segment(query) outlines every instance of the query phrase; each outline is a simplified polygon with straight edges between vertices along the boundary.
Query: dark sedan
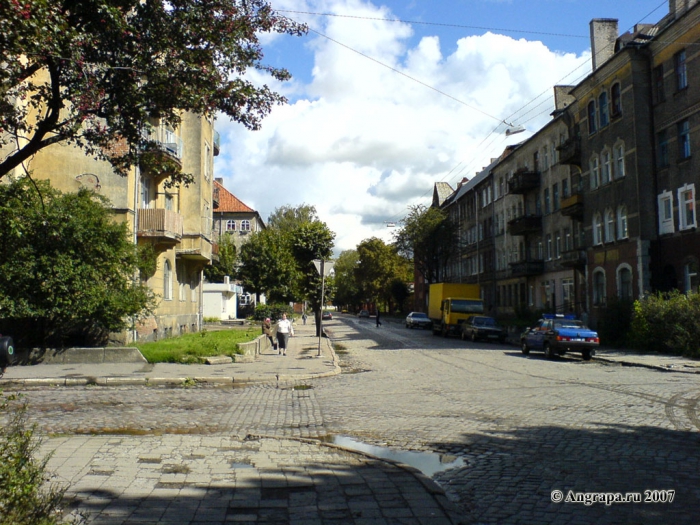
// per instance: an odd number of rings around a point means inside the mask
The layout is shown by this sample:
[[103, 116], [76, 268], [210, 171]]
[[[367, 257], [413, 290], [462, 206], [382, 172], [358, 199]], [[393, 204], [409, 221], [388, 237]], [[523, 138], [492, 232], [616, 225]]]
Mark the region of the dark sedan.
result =
[[498, 325], [494, 318], [485, 316], [473, 316], [462, 324], [461, 338], [464, 340], [469, 339], [472, 341], [482, 340], [504, 342], [506, 338], [506, 333], [505, 329]]
[[322, 316], [322, 320], [332, 320], [333, 318], [332, 313], [329, 311], [323, 311]]
[[425, 313], [419, 312], [410, 312], [406, 318], [405, 323], [406, 328], [413, 328], [418, 327], [427, 329], [432, 327], [432, 322]]

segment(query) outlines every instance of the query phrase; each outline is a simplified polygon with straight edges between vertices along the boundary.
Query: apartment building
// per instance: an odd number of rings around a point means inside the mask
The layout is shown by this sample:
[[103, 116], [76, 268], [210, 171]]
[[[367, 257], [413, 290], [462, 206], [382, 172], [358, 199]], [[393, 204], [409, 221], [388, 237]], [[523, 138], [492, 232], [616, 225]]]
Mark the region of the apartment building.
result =
[[41, 150], [27, 166], [36, 178], [50, 179], [53, 186], [64, 192], [75, 191], [81, 187], [87, 187], [108, 198], [113, 208], [115, 220], [128, 222], [135, 244], [152, 247], [158, 266], [153, 275], [140, 275], [158, 296], [158, 306], [153, 316], [138, 323], [132, 331], [113, 335], [114, 342], [127, 343], [134, 340], [152, 340], [198, 330], [202, 327], [202, 269], [212, 261], [213, 160], [219, 151], [219, 141], [212, 119], [184, 113], [180, 127], [173, 129], [155, 120], [143, 130], [160, 146], [157, 154], [165, 156], [194, 177], [192, 184], [168, 187], [167, 174], [136, 167], [126, 176], [116, 175], [108, 163], [88, 156], [80, 149], [68, 144], [60, 143]]
[[651, 291], [698, 290], [700, 246], [695, 208], [700, 165], [692, 153], [700, 148], [700, 6], [698, 0], [670, 1], [668, 14], [657, 24], [641, 24], [620, 36], [616, 20], [598, 19], [591, 21], [592, 72], [575, 86], [555, 86], [555, 109], [550, 122], [527, 140], [509, 147], [502, 156], [471, 180], [466, 181], [441, 203], [462, 228], [464, 249], [451, 269], [449, 280], [481, 283], [484, 298], [499, 314], [512, 315], [518, 307], [585, 313], [595, 328], [613, 299], [634, 300]]

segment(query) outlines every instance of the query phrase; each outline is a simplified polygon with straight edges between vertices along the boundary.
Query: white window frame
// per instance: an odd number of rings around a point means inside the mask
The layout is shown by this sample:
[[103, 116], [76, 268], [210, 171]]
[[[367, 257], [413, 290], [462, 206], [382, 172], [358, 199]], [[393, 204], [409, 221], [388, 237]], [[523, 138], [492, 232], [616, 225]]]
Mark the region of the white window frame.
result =
[[590, 162], [590, 185], [591, 189], [597, 189], [600, 185], [600, 165], [598, 157], [594, 156]]
[[620, 205], [617, 210], [617, 239], [627, 239], [629, 236], [627, 214], [627, 209], [625, 205]]
[[610, 183], [612, 179], [612, 172], [611, 155], [609, 150], [605, 149], [601, 155], [601, 185], [604, 185]]
[[236, 231], [236, 221], [232, 219], [230, 219], [226, 221], [226, 230], [227, 232], [231, 232]]
[[592, 223], [593, 231], [593, 245], [601, 245], [603, 242], [603, 224], [601, 214], [598, 212], [596, 212], [593, 217], [593, 225]]
[[625, 156], [624, 148], [624, 144], [617, 144], [614, 148], [615, 179], [619, 179], [624, 178], [626, 174], [625, 169], [625, 163], [624, 154]]
[[611, 209], [606, 209], [604, 217], [605, 222], [604, 227], [604, 242], [607, 243], [613, 242], [615, 238], [615, 218], [613, 213]]
[[[677, 190], [677, 194], [679, 205], [679, 230], [685, 230], [692, 229], [697, 227], [697, 218], [695, 196], [695, 189], [694, 184], [687, 184]], [[686, 197], [690, 193], [690, 198]], [[692, 213], [692, 217], [688, 216]]]
[[251, 231], [251, 225], [250, 220], [241, 220], [240, 223], [240, 231], [244, 231], [248, 232]]
[[659, 214], [659, 233], [660, 235], [672, 233], [675, 231], [673, 208], [673, 194], [669, 191], [664, 191], [657, 197]]

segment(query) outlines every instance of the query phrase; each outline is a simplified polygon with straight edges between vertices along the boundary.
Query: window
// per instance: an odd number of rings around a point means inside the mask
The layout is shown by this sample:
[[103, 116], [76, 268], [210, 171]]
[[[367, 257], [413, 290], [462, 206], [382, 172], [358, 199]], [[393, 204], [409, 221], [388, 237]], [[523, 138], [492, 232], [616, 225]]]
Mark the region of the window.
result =
[[609, 116], [608, 99], [607, 92], [603, 91], [605, 92], [601, 93], [598, 100], [599, 104], [599, 124], [600, 128], [607, 126], [609, 122]]
[[596, 110], [595, 101], [591, 100], [588, 105], [588, 128], [589, 134], [595, 133], [596, 129]]
[[146, 178], [141, 178], [140, 186], [141, 192], [140, 190], [141, 208], [146, 209], [150, 208], [150, 191], [149, 182]]
[[617, 229], [618, 239], [624, 239], [628, 238], [628, 234], [627, 211], [626, 206], [622, 205], [623, 206], [618, 207], [617, 214]]
[[605, 288], [605, 274], [603, 270], [598, 269], [593, 272], [593, 301], [595, 305], [604, 305], [606, 297]]
[[199, 272], [193, 270], [191, 277], [190, 287], [191, 291], [191, 302], [197, 302], [197, 296], [199, 281]]
[[600, 170], [598, 157], [594, 157], [590, 163], [590, 181], [591, 189], [595, 189], [599, 187], [600, 183]]
[[250, 231], [251, 228], [249, 220], [243, 220], [241, 221], [240, 230], [243, 231]]
[[569, 180], [565, 178], [565, 179], [562, 180], [562, 197], [567, 199], [570, 195], [569, 190]]
[[550, 148], [551, 154], [551, 159], [552, 165], [556, 164], [557, 160], [557, 154], [556, 145], [554, 141], [551, 144]]
[[555, 211], [560, 209], [560, 205], [559, 190], [559, 186], [556, 182], [553, 186], [552, 191], [553, 208]]
[[676, 84], [677, 90], [682, 90], [688, 86], [686, 64], [686, 50], [682, 50], [674, 56], [675, 75], [676, 77]]
[[603, 240], [603, 226], [602, 219], [600, 213], [595, 213], [593, 220], [593, 244], [596, 245], [602, 244]]
[[172, 300], [172, 268], [169, 260], [166, 259], [164, 265], [164, 272], [163, 276], [164, 280], [164, 300]]
[[678, 190], [679, 214], [679, 229], [682, 230], [690, 229], [696, 227], [696, 217], [694, 211], [695, 205], [694, 184], [687, 184]]
[[547, 233], [546, 238], [546, 260], [552, 260], [553, 256], [552, 235]]
[[611, 182], [611, 162], [610, 153], [607, 149], [602, 154], [601, 184], [606, 184]]
[[561, 235], [559, 231], [558, 230], [555, 234], [555, 258], [560, 260], [562, 251], [561, 248]]
[[549, 168], [549, 155], [547, 146], [545, 145], [543, 149], [543, 169], [545, 169], [545, 170]]
[[615, 237], [614, 227], [615, 223], [613, 214], [612, 210], [605, 210], [605, 243], [613, 242]]
[[173, 195], [169, 193], [165, 193], [165, 209], [171, 211], [173, 210], [173, 204], [174, 198], [173, 200]]
[[670, 190], [662, 193], [658, 196], [659, 220], [659, 234], [666, 234], [674, 232], [675, 228], [673, 217], [673, 198]]
[[186, 283], [185, 270], [183, 264], [176, 264], [176, 270], [178, 283], [179, 293], [179, 301], [186, 301]]
[[574, 285], [573, 278], [566, 278], [561, 280], [562, 286], [562, 294], [563, 304], [565, 309], [571, 311], [574, 309]]
[[566, 228], [563, 230], [564, 244], [564, 251], [569, 251], [569, 250], [573, 249], [572, 241], [571, 232], [570, 228]]
[[690, 129], [688, 120], [685, 120], [677, 124], [678, 128], [679, 154], [680, 159], [685, 159], [691, 157], [690, 138]]
[[693, 292], [698, 292], [698, 288], [700, 285], [700, 281], [698, 278], [698, 264], [696, 260], [692, 260], [684, 266], [684, 293]]
[[626, 266], [622, 266], [618, 271], [618, 297], [623, 300], [632, 300], [632, 273], [630, 268]]
[[614, 83], [611, 89], [611, 116], [616, 117], [620, 116], [622, 112], [621, 101], [621, 88], [620, 83]]
[[538, 260], [543, 260], [544, 258], [543, 244], [542, 241], [538, 241], [537, 248]]
[[668, 139], [666, 130], [662, 130], [657, 135], [657, 148], [658, 152], [657, 157], [658, 167], [665, 167], [669, 166], [669, 160]]
[[545, 214], [549, 214], [551, 209], [550, 194], [549, 188], [545, 188], [544, 191], [544, 212]]
[[663, 65], [658, 65], [654, 70], [654, 99], [655, 103], [659, 103], [665, 101], [664, 80], [664, 74]]
[[625, 177], [624, 144], [619, 144], [614, 147], [614, 157], [615, 171], [614, 178], [619, 179]]
[[234, 220], [227, 220], [226, 225], [226, 231], [235, 231], [236, 229], [236, 221]]

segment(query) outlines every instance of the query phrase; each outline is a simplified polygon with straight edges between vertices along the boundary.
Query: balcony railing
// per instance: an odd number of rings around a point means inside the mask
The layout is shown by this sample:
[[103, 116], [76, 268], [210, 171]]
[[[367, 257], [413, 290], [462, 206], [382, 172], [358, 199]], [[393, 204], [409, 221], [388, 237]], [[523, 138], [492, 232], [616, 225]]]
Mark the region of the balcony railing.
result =
[[512, 277], [522, 277], [540, 275], [544, 273], [544, 260], [526, 260], [524, 261], [519, 261], [510, 263], [511, 273], [510, 271]]
[[570, 196], [562, 200], [560, 206], [561, 215], [577, 218], [582, 218], [584, 211], [584, 199], [582, 193], [575, 193]]
[[526, 168], [521, 168], [513, 174], [513, 177], [508, 182], [509, 189], [510, 193], [519, 194], [523, 194], [539, 187], [540, 185], [540, 172]]
[[183, 140], [172, 131], [162, 126], [154, 126], [156, 127], [143, 128], [142, 134], [145, 139], [149, 141], [157, 144], [161, 151], [166, 153], [178, 161], [182, 161], [183, 149]]
[[559, 154], [559, 164], [570, 164], [580, 166], [581, 164], [581, 145], [580, 138], [576, 137], [571, 137], [557, 147]]
[[158, 242], [169, 244], [177, 244], [182, 239], [183, 223], [182, 216], [178, 213], [170, 210], [162, 209], [138, 209], [138, 222], [137, 233], [139, 237], [143, 237], [155, 239]]
[[577, 248], [575, 249], [569, 250], [562, 252], [561, 264], [564, 266], [574, 268], [579, 268], [581, 269], [585, 267], [587, 260], [586, 251], [582, 249]]
[[523, 215], [514, 219], [513, 219], [508, 222], [508, 230], [511, 235], [524, 235], [541, 232], [542, 228], [542, 215]]

